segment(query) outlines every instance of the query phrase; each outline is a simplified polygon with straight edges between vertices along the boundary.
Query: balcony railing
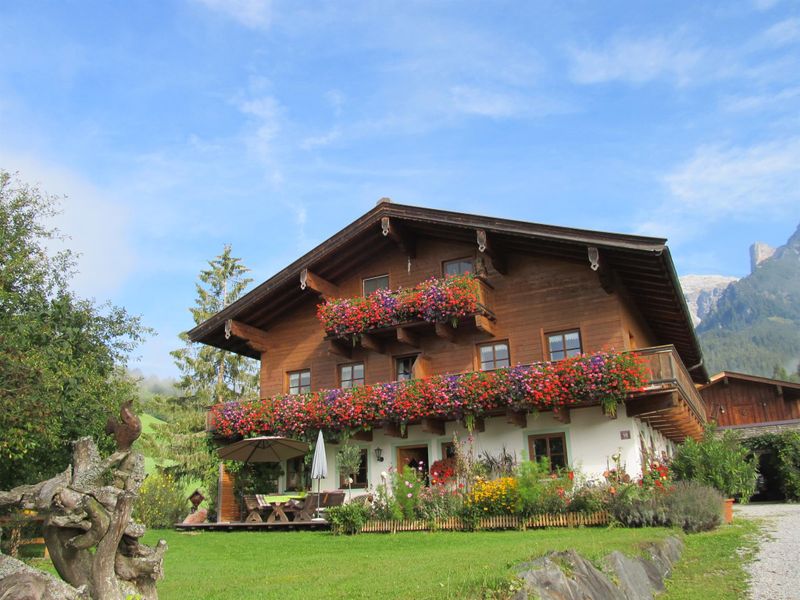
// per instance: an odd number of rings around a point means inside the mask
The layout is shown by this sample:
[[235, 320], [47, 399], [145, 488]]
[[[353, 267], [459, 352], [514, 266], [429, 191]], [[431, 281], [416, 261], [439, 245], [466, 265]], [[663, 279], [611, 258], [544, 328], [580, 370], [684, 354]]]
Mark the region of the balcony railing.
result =
[[705, 408], [701, 395], [695, 386], [690, 374], [677, 352], [676, 348], [671, 345], [639, 349], [633, 352], [642, 357], [651, 374], [648, 391], [661, 389], [665, 390], [672, 389], [677, 390], [697, 419], [704, 424], [707, 420]]

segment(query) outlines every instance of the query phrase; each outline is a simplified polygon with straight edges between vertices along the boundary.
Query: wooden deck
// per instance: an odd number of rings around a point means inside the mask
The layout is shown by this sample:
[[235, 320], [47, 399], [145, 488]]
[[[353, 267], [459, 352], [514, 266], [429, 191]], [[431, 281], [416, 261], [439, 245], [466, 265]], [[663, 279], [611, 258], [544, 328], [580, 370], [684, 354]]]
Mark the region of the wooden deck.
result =
[[228, 532], [235, 531], [273, 531], [312, 530], [326, 530], [330, 529], [330, 524], [326, 522], [317, 523], [313, 522], [290, 522], [286, 523], [282, 522], [269, 523], [263, 522], [224, 522], [220, 523], [185, 524], [181, 523], [174, 525], [175, 529], [179, 531], [224, 531]]

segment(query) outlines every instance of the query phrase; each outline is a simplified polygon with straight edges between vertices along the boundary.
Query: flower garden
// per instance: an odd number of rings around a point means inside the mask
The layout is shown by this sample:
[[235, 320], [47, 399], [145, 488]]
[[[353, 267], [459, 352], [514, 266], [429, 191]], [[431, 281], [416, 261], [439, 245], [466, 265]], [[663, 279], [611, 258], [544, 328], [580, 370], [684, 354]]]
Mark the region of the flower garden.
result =
[[581, 472], [571, 469], [551, 470], [548, 461], [502, 460], [486, 454], [476, 458], [472, 449], [471, 435], [466, 442], [455, 441], [456, 457], [434, 462], [428, 470], [406, 467], [400, 471], [389, 469], [381, 475], [381, 484], [361, 498], [362, 502], [352, 502], [329, 510], [328, 515], [334, 533], [348, 533], [434, 529], [476, 530], [581, 525], [606, 525], [613, 521], [626, 526], [675, 526], [691, 532], [713, 529], [721, 523], [722, 495], [713, 487], [697, 481], [675, 481], [668, 464], [647, 458], [642, 476], [636, 479], [629, 476], [618, 455], [611, 457], [612, 464], [601, 480], [588, 480]]
[[431, 323], [451, 323], [456, 326], [459, 319], [485, 311], [479, 301], [479, 281], [475, 275], [461, 275], [442, 278], [431, 278], [411, 288], [395, 290], [378, 290], [367, 296], [342, 299], [331, 299], [319, 305], [317, 315], [327, 335], [335, 337], [353, 337], [355, 343], [357, 336], [372, 330], [413, 321], [423, 321]]
[[308, 439], [321, 429], [331, 432], [355, 432], [391, 422], [403, 426], [423, 418], [471, 418], [494, 414], [507, 409], [529, 412], [540, 409], [555, 408], [583, 402], [599, 402], [607, 413], [614, 414], [617, 406], [629, 393], [639, 390], [647, 379], [646, 370], [635, 354], [606, 352], [556, 361], [514, 366], [497, 370], [435, 376], [407, 381], [362, 386], [349, 389], [322, 390], [298, 395], [279, 395], [247, 403], [230, 402], [213, 407], [210, 412], [210, 425], [219, 437], [234, 439], [266, 434]]

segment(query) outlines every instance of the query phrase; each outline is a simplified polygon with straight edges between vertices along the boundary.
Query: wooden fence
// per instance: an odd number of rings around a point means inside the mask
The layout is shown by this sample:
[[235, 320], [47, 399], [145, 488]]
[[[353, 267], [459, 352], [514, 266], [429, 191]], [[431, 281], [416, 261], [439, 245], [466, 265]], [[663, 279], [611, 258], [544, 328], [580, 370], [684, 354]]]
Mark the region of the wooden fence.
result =
[[[611, 519], [608, 512], [603, 511], [588, 514], [580, 513], [547, 514], [525, 517], [514, 515], [509, 515], [485, 517], [479, 520], [475, 529], [484, 530], [521, 529], [553, 527], [600, 526], [608, 525]], [[471, 529], [460, 517], [451, 517], [431, 520], [368, 520], [360, 531], [370, 533], [393, 533], [407, 531], [461, 531]]]

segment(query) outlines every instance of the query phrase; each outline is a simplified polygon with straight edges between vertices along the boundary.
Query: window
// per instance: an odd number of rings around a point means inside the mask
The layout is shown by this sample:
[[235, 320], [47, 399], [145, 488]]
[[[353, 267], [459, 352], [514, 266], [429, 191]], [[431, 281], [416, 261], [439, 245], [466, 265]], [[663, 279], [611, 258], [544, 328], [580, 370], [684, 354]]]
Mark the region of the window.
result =
[[299, 457], [287, 460], [286, 471], [286, 484], [285, 489], [288, 491], [301, 491], [307, 489], [309, 471], [306, 467], [304, 457]]
[[296, 394], [307, 393], [311, 391], [311, 374], [309, 369], [297, 371], [288, 373], [288, 394]]
[[362, 283], [364, 296], [368, 296], [378, 290], [385, 289], [389, 289], [389, 275], [382, 275], [382, 276], [367, 278], [363, 279]]
[[443, 274], [446, 276], [451, 276], [469, 274], [474, 272], [474, 264], [472, 259], [467, 258], [457, 259], [443, 262]]
[[556, 434], [538, 435], [533, 435], [529, 436], [529, 454], [532, 460], [539, 460], [545, 457], [549, 459], [551, 470], [566, 467], [568, 463], [565, 437], [565, 433], [554, 433]]
[[[366, 487], [369, 485], [368, 478], [368, 449], [360, 449], [361, 461], [357, 472], [353, 478], [352, 487]], [[347, 488], [347, 476], [343, 475], [340, 475], [340, 488]]]
[[451, 442], [444, 442], [441, 444], [442, 454], [442, 459], [448, 459], [455, 458], [456, 454], [456, 450], [454, 442], [450, 441]]
[[417, 358], [416, 354], [412, 356], [401, 357], [395, 358], [395, 369], [396, 381], [406, 381], [414, 378], [413, 369]]
[[548, 344], [550, 360], [560, 360], [568, 357], [579, 356], [582, 352], [580, 330], [567, 331], [548, 334]]
[[340, 387], [343, 389], [349, 389], [358, 386], [364, 385], [365, 381], [364, 363], [352, 363], [354, 364], [340, 365], [339, 369], [340, 383]]
[[500, 342], [498, 343], [487, 344], [478, 346], [479, 351], [480, 367], [481, 370], [493, 370], [499, 368], [510, 366], [509, 346], [507, 342]]

